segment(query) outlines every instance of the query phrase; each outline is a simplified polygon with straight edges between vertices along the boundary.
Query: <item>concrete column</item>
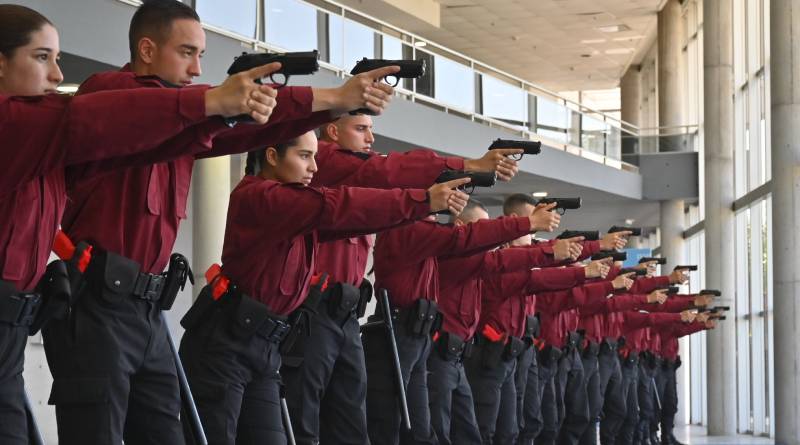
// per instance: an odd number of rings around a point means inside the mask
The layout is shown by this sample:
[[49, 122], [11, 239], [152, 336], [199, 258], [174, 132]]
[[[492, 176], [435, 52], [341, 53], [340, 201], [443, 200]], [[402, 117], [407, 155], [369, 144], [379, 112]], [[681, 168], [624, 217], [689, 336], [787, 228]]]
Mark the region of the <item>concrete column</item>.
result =
[[798, 345], [800, 322], [800, 231], [798, 231], [800, 216], [800, 6], [794, 0], [772, 0], [770, 7], [771, 88], [772, 182], [772, 200], [774, 319], [775, 365], [775, 411], [776, 443], [791, 445], [800, 445], [800, 349]]
[[[216, 157], [199, 161], [195, 163], [193, 182], [194, 193], [193, 200], [193, 255], [192, 264], [196, 277], [202, 282], [204, 273], [211, 264], [220, 262], [225, 230], [228, 205], [231, 188], [231, 167], [229, 157]], [[194, 286], [194, 297], [202, 290], [202, 286]]]
[[[705, 116], [704, 139], [705, 179], [705, 255], [707, 259], [705, 267], [706, 287], [720, 290], [726, 300], [724, 304], [733, 306], [735, 301], [734, 232], [734, 181], [733, 101], [734, 87], [732, 63], [733, 59], [733, 14], [731, 1], [705, 0], [703, 4], [704, 30], [704, 98]], [[707, 335], [708, 426], [709, 435], [732, 435], [736, 433], [736, 361], [735, 324], [732, 319], [722, 322]]]
[[675, 266], [684, 262], [684, 242], [683, 235], [685, 218], [684, 207], [684, 202], [681, 200], [668, 200], [660, 203], [661, 255], [667, 258], [667, 264], [661, 267], [661, 274], [669, 274]]
[[[658, 60], [657, 64], [658, 76], [658, 117], [659, 127], [672, 127], [685, 125], [684, 112], [684, 102], [686, 94], [682, 80], [682, 75], [684, 68], [682, 53], [682, 48], [684, 37], [684, 29], [680, 2], [676, 0], [668, 0], [657, 16], [657, 30]], [[682, 137], [662, 137], [659, 141], [659, 151], [685, 151], [685, 146], [682, 142]], [[675, 133], [675, 129], [668, 129], [664, 134], [671, 135]]]
[[[630, 67], [622, 78], [620, 84], [621, 110], [621, 119], [637, 127], [641, 127], [641, 106], [642, 100], [641, 71], [640, 66], [636, 65]], [[629, 134], [623, 133], [622, 146], [622, 155], [630, 154], [639, 152], [639, 141], [635, 138], [631, 138]]]

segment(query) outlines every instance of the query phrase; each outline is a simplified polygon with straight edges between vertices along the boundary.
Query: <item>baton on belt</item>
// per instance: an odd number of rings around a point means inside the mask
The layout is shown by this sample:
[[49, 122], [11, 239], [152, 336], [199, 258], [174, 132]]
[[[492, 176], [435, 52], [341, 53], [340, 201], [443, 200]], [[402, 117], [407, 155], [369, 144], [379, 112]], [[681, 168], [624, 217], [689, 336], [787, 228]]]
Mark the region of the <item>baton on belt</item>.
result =
[[290, 415], [288, 407], [286, 400], [285, 391], [285, 387], [281, 383], [280, 392], [280, 403], [281, 411], [287, 436], [287, 440], [289, 445], [296, 445], [296, 441], [294, 433]]
[[44, 445], [45, 443], [37, 425], [27, 392], [25, 390], [24, 397], [24, 403], [26, 414], [27, 425], [29, 440], [30, 445]]
[[[161, 320], [165, 327], [168, 340], [175, 364], [181, 392], [182, 412], [188, 414], [190, 426], [192, 442], [197, 445], [209, 445], [203, 429], [202, 425], [178, 351], [169, 330], [169, 326], [162, 310], [160, 312]], [[54, 243], [53, 250], [64, 261], [72, 260], [76, 249], [74, 244], [64, 232], [59, 230], [56, 235]], [[80, 258], [75, 259], [74, 263], [81, 273], [85, 272], [91, 257], [91, 250], [86, 248], [82, 253]]]
[[662, 407], [659, 395], [657, 386], [654, 378], [652, 377], [650, 378], [655, 396], [655, 399], [657, 404], [658, 410], [661, 411]]
[[392, 316], [391, 309], [386, 289], [378, 289], [378, 302], [380, 305], [383, 316], [383, 320], [367, 323], [360, 328], [363, 330], [382, 324], [386, 330], [386, 336], [391, 349], [398, 400], [400, 405], [403, 424], [407, 430], [411, 430], [411, 424], [406, 394], [400, 362]]

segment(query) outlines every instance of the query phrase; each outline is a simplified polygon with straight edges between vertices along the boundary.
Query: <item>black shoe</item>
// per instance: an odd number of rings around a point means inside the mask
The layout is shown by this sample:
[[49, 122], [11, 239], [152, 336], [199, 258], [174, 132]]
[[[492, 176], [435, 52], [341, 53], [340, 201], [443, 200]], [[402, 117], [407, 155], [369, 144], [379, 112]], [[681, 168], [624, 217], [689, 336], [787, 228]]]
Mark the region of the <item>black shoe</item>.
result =
[[678, 441], [674, 435], [675, 434], [670, 434], [668, 435], [669, 441], [669, 445], [687, 445]]

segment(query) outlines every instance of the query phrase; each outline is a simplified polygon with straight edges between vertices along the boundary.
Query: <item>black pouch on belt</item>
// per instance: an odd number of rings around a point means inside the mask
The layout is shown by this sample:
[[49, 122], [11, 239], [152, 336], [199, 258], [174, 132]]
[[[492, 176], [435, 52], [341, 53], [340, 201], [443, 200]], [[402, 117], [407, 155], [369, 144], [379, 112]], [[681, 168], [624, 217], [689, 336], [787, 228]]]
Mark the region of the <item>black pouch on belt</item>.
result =
[[367, 306], [371, 300], [374, 292], [373, 287], [371, 282], [365, 278], [362, 282], [359, 288], [360, 298], [359, 303], [356, 310], [356, 314], [359, 319], [364, 316], [366, 312]]
[[350, 313], [356, 309], [361, 298], [359, 289], [351, 285], [344, 283], [334, 283], [328, 291], [328, 307], [329, 315], [335, 320], [339, 320], [346, 319]]
[[51, 319], [65, 320], [69, 314], [72, 297], [72, 289], [66, 263], [60, 259], [49, 263], [44, 275], [37, 286], [38, 291], [42, 297], [42, 304], [32, 324], [29, 328], [29, 335], [34, 335]]
[[164, 286], [159, 303], [161, 309], [165, 311], [171, 308], [176, 298], [179, 291], [184, 289], [187, 280], [194, 284], [194, 277], [187, 258], [183, 255], [179, 253], [173, 253], [170, 258]]
[[444, 332], [440, 336], [435, 345], [438, 353], [443, 360], [448, 361], [453, 361], [462, 357], [465, 347], [465, 342], [457, 335]]
[[99, 249], [95, 249], [85, 274], [87, 279], [89, 288], [103, 300], [110, 304], [118, 304], [124, 299], [131, 295], [135, 287], [140, 271], [140, 264], [135, 261], [114, 253]]
[[526, 348], [526, 343], [521, 339], [516, 337], [510, 336], [503, 353], [503, 359], [507, 361], [514, 359], [520, 355], [522, 351]]

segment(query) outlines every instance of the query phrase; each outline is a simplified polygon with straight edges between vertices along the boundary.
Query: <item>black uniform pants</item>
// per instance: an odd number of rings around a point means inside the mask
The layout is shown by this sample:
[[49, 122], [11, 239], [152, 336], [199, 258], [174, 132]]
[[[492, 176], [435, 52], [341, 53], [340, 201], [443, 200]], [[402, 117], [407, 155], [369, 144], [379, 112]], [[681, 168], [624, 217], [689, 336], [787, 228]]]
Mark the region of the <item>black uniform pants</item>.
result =
[[539, 362], [539, 385], [541, 398], [540, 409], [542, 421], [542, 426], [538, 435], [534, 439], [536, 445], [550, 445], [555, 443], [558, 436], [559, 426], [559, 404], [558, 400], [560, 392], [557, 388], [556, 380], [558, 372], [559, 360], [549, 361], [546, 356], [547, 348], [538, 354]]
[[369, 438], [372, 445], [419, 444], [433, 444], [437, 443], [431, 423], [427, 381], [428, 377], [427, 364], [432, 342], [429, 335], [417, 335], [409, 333], [404, 323], [395, 323], [395, 331], [402, 376], [405, 385], [411, 424], [411, 432], [401, 431], [401, 414], [395, 384], [395, 373], [391, 351], [386, 335], [386, 331], [380, 326], [366, 330], [362, 335], [368, 379], [367, 384], [367, 421]]
[[[604, 428], [611, 429], [615, 423], [620, 423], [619, 432], [616, 436], [615, 444], [626, 445], [633, 445], [639, 418], [639, 411], [638, 390], [639, 370], [638, 359], [632, 357], [624, 358], [620, 357], [619, 359], [622, 372], [622, 380], [623, 396], [625, 399], [626, 412], [622, 419], [618, 419], [619, 413], [612, 410], [607, 413], [605, 418], [601, 425], [601, 432]], [[613, 425], [604, 427], [604, 423]], [[607, 445], [604, 441], [603, 445]]]
[[651, 427], [656, 418], [658, 407], [655, 393], [656, 389], [654, 382], [655, 369], [648, 364], [647, 360], [643, 360], [639, 365], [638, 395], [639, 409], [639, 415], [638, 436], [639, 440], [649, 438], [652, 432]]
[[627, 407], [626, 399], [627, 395], [626, 389], [623, 383], [623, 379], [619, 356], [616, 348], [601, 347], [598, 360], [600, 383], [600, 393], [602, 397], [602, 417], [600, 425], [600, 436], [602, 445], [613, 445], [626, 415]]
[[234, 333], [233, 322], [224, 307], [214, 307], [199, 323], [187, 330], [181, 341], [180, 354], [209, 444], [220, 445], [245, 444], [286, 444], [287, 440], [280, 408], [280, 393], [281, 381], [279, 372], [281, 361], [278, 343], [256, 333], [247, 338]]
[[515, 385], [515, 378], [516, 358], [511, 359], [501, 358], [497, 362], [489, 363], [483, 356], [488, 348], [486, 342], [478, 342], [473, 349], [473, 353], [465, 363], [467, 377], [473, 390], [476, 417], [481, 436], [481, 442], [487, 445], [512, 444], [516, 442], [519, 433], [517, 421], [517, 395]]
[[358, 321], [353, 314], [338, 320], [331, 317], [326, 302], [310, 322], [310, 336], [300, 338], [296, 346], [297, 356], [293, 352], [286, 356], [282, 368], [282, 374], [287, 386], [287, 402], [291, 415], [297, 444], [329, 443], [334, 444], [368, 444], [366, 407], [367, 387], [366, 368]]
[[26, 412], [24, 400], [25, 394], [23, 376], [24, 353], [28, 335], [28, 327], [13, 326], [7, 323], [0, 322], [0, 443], [12, 445], [25, 445], [29, 443]]
[[584, 371], [580, 352], [577, 347], [571, 347], [559, 363], [559, 370], [557, 376], [557, 388], [560, 394], [560, 426], [558, 434], [558, 443], [573, 445], [579, 443], [580, 438], [590, 422], [589, 413], [588, 398], [585, 384]]
[[520, 432], [518, 445], [531, 445], [542, 429], [543, 421], [541, 409], [542, 401], [542, 390], [540, 378], [540, 368], [537, 347], [531, 346], [526, 349], [518, 359], [516, 375], [518, 414], [518, 421]]
[[579, 441], [581, 445], [596, 445], [597, 441], [597, 432], [596, 423], [599, 417], [603, 402], [601, 387], [598, 358], [597, 354], [588, 351], [585, 351], [581, 354], [584, 371], [584, 380], [587, 396], [587, 403], [589, 418], [589, 422], [580, 437]]
[[674, 362], [669, 361], [659, 372], [663, 394], [661, 400], [662, 406], [660, 419], [662, 439], [671, 437], [673, 433], [675, 415], [677, 414], [678, 406], [677, 381], [677, 369]]
[[430, 404], [431, 422], [437, 438], [440, 445], [481, 444], [481, 438], [475, 413], [473, 396], [460, 355], [443, 356], [439, 345], [435, 345], [428, 360], [428, 367], [429, 375], [428, 380]]
[[49, 403], [55, 405], [59, 439], [59, 444], [121, 444], [124, 438], [126, 445], [148, 444], [184, 443], [179, 415], [181, 408], [180, 393], [175, 363], [169, 344], [167, 328], [163, 321], [158, 303], [140, 299], [135, 296], [93, 292], [87, 286], [80, 294], [67, 320], [51, 320], [43, 330], [45, 352], [54, 380]]

